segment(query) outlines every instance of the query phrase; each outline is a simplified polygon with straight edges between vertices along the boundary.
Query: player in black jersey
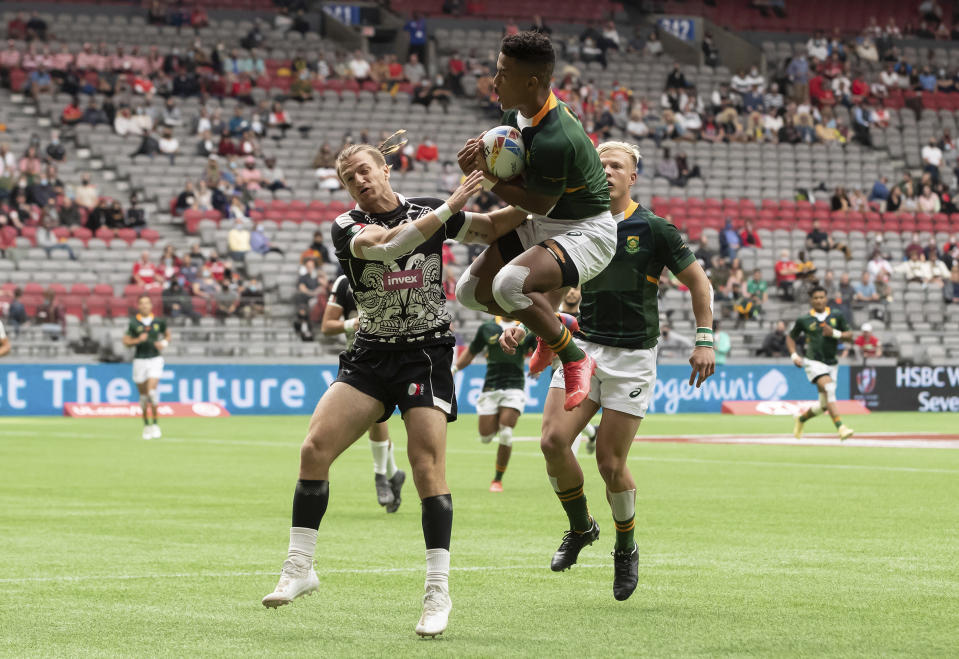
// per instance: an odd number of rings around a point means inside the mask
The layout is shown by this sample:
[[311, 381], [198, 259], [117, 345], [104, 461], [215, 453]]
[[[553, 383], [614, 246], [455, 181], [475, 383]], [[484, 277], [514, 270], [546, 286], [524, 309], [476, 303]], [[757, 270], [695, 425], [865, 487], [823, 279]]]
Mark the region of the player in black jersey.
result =
[[[374, 461], [374, 479], [378, 502], [389, 513], [396, 513], [401, 503], [401, 492], [406, 476], [405, 472], [397, 468], [387, 421], [372, 424], [369, 429], [370, 446]], [[347, 353], [352, 348], [358, 323], [358, 312], [349, 282], [345, 275], [340, 275], [334, 283], [321, 323], [320, 333], [329, 336], [345, 333]]]
[[417, 491], [422, 501], [422, 523], [427, 552], [427, 573], [423, 612], [415, 631], [422, 636], [435, 636], [445, 630], [451, 608], [448, 583], [452, 502], [445, 476], [446, 424], [457, 417], [452, 372], [454, 340], [441, 279], [443, 242], [448, 239], [487, 244], [515, 228], [524, 218], [523, 213], [508, 209], [486, 215], [460, 212], [464, 204], [479, 188], [482, 173], [471, 173], [446, 202], [430, 198], [405, 198], [391, 190], [389, 166], [378, 148], [364, 144], [347, 146], [336, 158], [337, 174], [357, 205], [336, 219], [331, 232], [334, 249], [354, 293], [359, 313], [353, 349], [341, 355], [338, 377], [317, 404], [300, 455], [300, 473], [294, 495], [289, 552], [275, 591], [263, 599], [264, 606], [277, 607], [318, 589], [318, 580], [312, 565], [318, 530], [329, 500], [329, 471], [331, 463], [374, 423], [387, 420], [398, 405], [407, 429], [407, 450]]

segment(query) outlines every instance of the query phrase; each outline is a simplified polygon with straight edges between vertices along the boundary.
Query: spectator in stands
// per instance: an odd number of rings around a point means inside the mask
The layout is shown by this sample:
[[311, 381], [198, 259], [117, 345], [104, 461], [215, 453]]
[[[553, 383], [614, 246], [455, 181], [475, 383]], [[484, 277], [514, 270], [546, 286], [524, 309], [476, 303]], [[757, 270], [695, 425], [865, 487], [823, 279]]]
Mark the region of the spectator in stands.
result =
[[[147, 226], [147, 221], [146, 212], [144, 208], [140, 206], [139, 194], [133, 193], [130, 197], [130, 205], [125, 214], [123, 227], [137, 230], [138, 231]], [[115, 202], [118, 206], [120, 202]]]
[[840, 186], [835, 189], [830, 201], [832, 211], [845, 211], [849, 210], [850, 204], [849, 199], [844, 188]]
[[407, 32], [409, 40], [409, 46], [408, 51], [411, 61], [415, 54], [417, 60], [422, 61], [426, 59], [426, 50], [428, 35], [426, 21], [419, 12], [415, 12], [410, 20], [405, 24], [403, 29]]
[[669, 358], [680, 357], [686, 354], [693, 347], [693, 342], [687, 337], [681, 335], [672, 330], [670, 326], [664, 323], [660, 329], [660, 339], [658, 343], [658, 350], [657, 359], [662, 358]]
[[701, 47], [704, 59], [704, 63], [714, 69], [719, 65], [719, 51], [713, 40], [711, 32], [706, 31], [703, 36]]
[[286, 182], [284, 170], [276, 164], [276, 157], [268, 156], [264, 158], [264, 166], [261, 172], [261, 181], [264, 187], [273, 192], [282, 189], [290, 189]]
[[318, 272], [318, 264], [316, 259], [312, 258], [307, 258], [302, 264], [304, 271], [298, 279], [296, 292], [294, 296], [294, 303], [299, 307], [308, 307], [312, 304], [323, 289], [321, 278], [326, 279], [322, 272]]
[[855, 294], [855, 290], [850, 280], [848, 272], [841, 272], [838, 285], [836, 285], [832, 295], [831, 304], [840, 310], [849, 322], [853, 322], [853, 303]]
[[70, 196], [64, 196], [59, 211], [60, 225], [66, 227], [79, 226], [82, 222], [83, 217], [80, 208]]
[[779, 320], [772, 331], [764, 337], [762, 344], [757, 352], [757, 356], [772, 357], [788, 357], [790, 354], [786, 346], [786, 326], [784, 321]]
[[671, 155], [669, 147], [663, 148], [661, 157], [656, 167], [656, 177], [666, 179], [672, 185], [679, 185], [679, 170], [676, 161]]
[[409, 59], [404, 67], [404, 75], [406, 80], [415, 85], [416, 85], [426, 78], [427, 72], [420, 59], [417, 52], [410, 53]]
[[860, 357], [864, 359], [871, 358], [879, 358], [883, 356], [882, 348], [879, 339], [872, 333], [873, 329], [872, 324], [867, 322], [862, 324], [861, 331], [863, 332], [854, 339], [854, 344]]
[[328, 249], [323, 241], [323, 233], [320, 231], [315, 231], [313, 235], [313, 240], [309, 247], [301, 253], [300, 257], [301, 273], [303, 272], [303, 267], [307, 260], [314, 260], [317, 267], [331, 262]]
[[12, 329], [15, 337], [19, 335], [19, 331], [21, 326], [27, 323], [29, 319], [26, 310], [26, 308], [22, 301], [23, 290], [19, 287], [15, 287], [13, 294], [13, 298], [10, 303], [7, 313], [7, 319]]
[[22, 176], [25, 176], [28, 184], [41, 176], [44, 164], [38, 153], [38, 147], [32, 144], [27, 147], [27, 148], [18, 163], [17, 168]]
[[930, 137], [927, 145], [922, 148], [921, 155], [924, 166], [924, 171], [932, 175], [933, 181], [938, 182], [940, 174], [939, 169], [943, 160], [943, 155], [942, 151], [939, 147], [937, 141], [934, 137]]
[[944, 287], [944, 298], [946, 303], [959, 304], [959, 262], [954, 262], [950, 270], [949, 280]]
[[697, 259], [700, 263], [704, 270], [708, 271], [711, 266], [713, 259], [716, 254], [714, 250], [710, 248], [708, 237], [704, 234], [700, 236], [699, 242], [694, 252]]
[[162, 275], [158, 266], [151, 262], [148, 252], [145, 250], [141, 252], [140, 259], [133, 265], [132, 272], [132, 283], [143, 287], [146, 289], [158, 289], [163, 286]]
[[303, 342], [313, 342], [315, 338], [308, 308], [304, 306], [300, 306], [296, 310], [293, 322], [294, 331], [300, 338]]
[[142, 135], [140, 143], [137, 150], [130, 154], [130, 159], [135, 161], [137, 156], [144, 155], [148, 157], [152, 160], [155, 154], [160, 153], [160, 143], [152, 134], [148, 128]]
[[56, 293], [52, 290], [47, 289], [43, 295], [43, 301], [38, 307], [35, 319], [45, 337], [54, 340], [58, 340], [62, 337], [65, 330], [66, 318], [64, 307], [56, 298]]
[[252, 277], [241, 284], [239, 288], [239, 305], [237, 310], [237, 314], [246, 319], [263, 314], [265, 309], [264, 291], [261, 281], [256, 277]]
[[415, 161], [422, 164], [424, 171], [428, 169], [429, 163], [438, 161], [438, 148], [435, 142], [428, 136], [418, 146], [415, 153]]
[[812, 230], [806, 235], [806, 250], [818, 249], [824, 251], [837, 250], [843, 252], [847, 260], [852, 258], [851, 252], [846, 244], [836, 242], [829, 234], [822, 230], [819, 220], [814, 220]]
[[918, 199], [918, 209], [920, 212], [931, 213], [936, 213], [940, 212], [941, 206], [941, 201], [938, 195], [934, 193], [931, 186], [927, 184], [923, 186], [921, 194]]
[[157, 144], [159, 152], [169, 157], [170, 165], [175, 165], [175, 161], [179, 146], [179, 142], [173, 133], [172, 129], [168, 127], [164, 129], [163, 133]]
[[854, 306], [863, 307], [870, 303], [879, 302], [880, 298], [872, 277], [868, 271], [864, 271], [861, 275], [860, 282], [853, 286], [854, 290], [853, 299]]
[[91, 98], [80, 120], [81, 122], [95, 127], [100, 124], [111, 124], [110, 119], [106, 113], [99, 105], [95, 98]]
[[245, 262], [247, 253], [251, 250], [251, 233], [248, 228], [248, 224], [243, 218], [237, 217], [234, 221], [232, 228], [228, 233], [227, 240], [229, 256], [233, 261], [240, 262]]
[[36, 234], [36, 243], [38, 247], [43, 248], [49, 258], [53, 250], [61, 250], [66, 252], [69, 256], [70, 260], [76, 260], [76, 256], [71, 247], [64, 242], [54, 233], [54, 229], [58, 226], [58, 219], [55, 214], [56, 210], [54, 206], [53, 213], [45, 213]]
[[60, 134], [58, 130], [55, 129], [51, 131], [50, 142], [45, 150], [47, 157], [57, 162], [63, 162], [66, 156], [66, 149], [64, 145], [60, 140]]
[[941, 288], [950, 275], [940, 260], [933, 263], [926, 260], [924, 253], [920, 250], [910, 250], [908, 260], [896, 266], [893, 270], [902, 275], [907, 282], [921, 283], [923, 287], [932, 286]]
[[260, 187], [263, 181], [262, 174], [256, 167], [256, 161], [253, 155], [248, 155], [244, 160], [244, 167], [236, 174], [236, 180], [237, 186], [244, 190], [249, 198], [254, 197], [256, 192]]
[[94, 233], [100, 228], [106, 225], [109, 212], [109, 200], [105, 197], [97, 198], [95, 207], [89, 211], [85, 225], [87, 229]]
[[675, 89], [684, 89], [690, 86], [686, 78], [679, 62], [674, 62], [673, 67], [666, 80], [665, 87], [666, 90]]
[[174, 215], [180, 215], [186, 210], [197, 207], [197, 201], [193, 181], [187, 180], [184, 185], [184, 189], [178, 195], [174, 203], [173, 211]]
[[263, 255], [270, 252], [274, 252], [283, 255], [285, 251], [271, 245], [269, 239], [264, 232], [261, 224], [257, 224], [250, 233], [250, 249], [254, 252]]
[[899, 210], [903, 204], [903, 199], [901, 190], [899, 186], [895, 186], [889, 191], [889, 195], [886, 200], [884, 210], [888, 212], [894, 212]]
[[664, 52], [662, 43], [659, 38], [658, 34], [655, 30], [650, 33], [643, 48], [644, 55], [650, 57], [659, 57]]
[[868, 197], [868, 202], [884, 202], [889, 198], [890, 192], [888, 185], [888, 176], [883, 175], [875, 182]]
[[741, 245], [740, 235], [735, 230], [732, 223], [732, 218], [728, 217], [725, 220], [724, 226], [719, 232], [719, 252], [722, 257], [731, 261], [736, 258], [736, 255]]
[[794, 287], [799, 271], [799, 265], [791, 259], [787, 248], [780, 251], [779, 259], [774, 266], [776, 281], [776, 285], [779, 291], [781, 299], [785, 301], [794, 301]]

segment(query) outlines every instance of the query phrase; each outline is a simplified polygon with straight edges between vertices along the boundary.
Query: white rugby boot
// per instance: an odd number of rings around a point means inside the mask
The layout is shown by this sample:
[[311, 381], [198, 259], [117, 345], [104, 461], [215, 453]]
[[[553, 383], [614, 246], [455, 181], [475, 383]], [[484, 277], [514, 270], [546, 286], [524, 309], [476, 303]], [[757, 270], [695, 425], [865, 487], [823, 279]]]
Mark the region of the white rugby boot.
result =
[[448, 590], [439, 585], [427, 584], [423, 600], [423, 613], [415, 629], [416, 633], [422, 637], [430, 636], [434, 638], [445, 631], [452, 605]]
[[307, 562], [300, 558], [289, 558], [284, 562], [279, 581], [274, 591], [263, 598], [262, 603], [265, 607], [274, 608], [288, 604], [298, 597], [311, 594], [318, 589], [319, 581], [311, 562]]

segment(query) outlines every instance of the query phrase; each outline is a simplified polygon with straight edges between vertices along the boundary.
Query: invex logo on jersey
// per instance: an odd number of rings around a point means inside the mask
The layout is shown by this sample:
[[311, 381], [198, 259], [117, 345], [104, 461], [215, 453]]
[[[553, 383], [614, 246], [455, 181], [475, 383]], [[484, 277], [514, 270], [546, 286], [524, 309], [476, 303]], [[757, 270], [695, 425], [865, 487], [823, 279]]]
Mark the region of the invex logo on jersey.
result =
[[422, 287], [423, 283], [423, 274], [422, 270], [404, 270], [400, 271], [383, 273], [383, 289], [389, 291], [417, 288]]

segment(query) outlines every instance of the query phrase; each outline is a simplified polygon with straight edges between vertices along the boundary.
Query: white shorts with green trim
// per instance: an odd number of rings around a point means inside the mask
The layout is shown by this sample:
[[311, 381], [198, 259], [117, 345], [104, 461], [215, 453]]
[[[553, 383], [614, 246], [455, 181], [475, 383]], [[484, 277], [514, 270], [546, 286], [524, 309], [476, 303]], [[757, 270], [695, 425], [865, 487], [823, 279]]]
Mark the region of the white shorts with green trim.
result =
[[839, 365], [828, 365], [819, 361], [803, 358], [803, 366], [807, 377], [810, 382], [815, 383], [816, 379], [824, 375], [829, 375], [834, 382], [838, 381]]
[[[656, 360], [657, 348], [641, 349], [621, 348], [596, 344], [585, 340], [575, 339], [576, 344], [596, 362], [596, 369], [592, 378], [589, 399], [606, 408], [641, 418], [645, 416], [653, 391], [656, 378]], [[564, 388], [563, 370], [559, 369], [554, 372], [550, 388]]]
[[605, 269], [615, 253], [617, 242], [617, 225], [610, 212], [606, 211], [598, 215], [580, 220], [557, 220], [543, 216], [535, 216], [518, 227], [516, 231], [524, 249], [528, 249], [549, 239], [556, 241], [566, 252], [576, 268], [579, 280], [577, 285], [581, 285], [593, 278]]
[[521, 413], [525, 410], [526, 396], [524, 389], [506, 389], [500, 390], [483, 391], [478, 398], [476, 405], [477, 414], [482, 415], [494, 415], [498, 413], [499, 408], [505, 407], [517, 410]]

